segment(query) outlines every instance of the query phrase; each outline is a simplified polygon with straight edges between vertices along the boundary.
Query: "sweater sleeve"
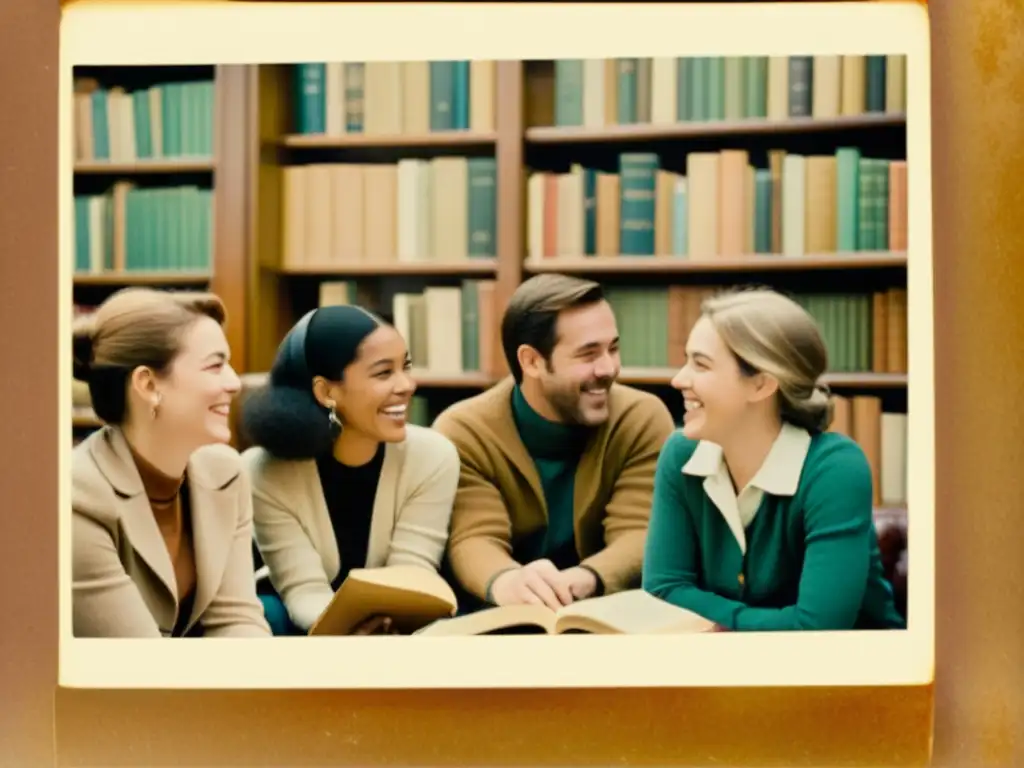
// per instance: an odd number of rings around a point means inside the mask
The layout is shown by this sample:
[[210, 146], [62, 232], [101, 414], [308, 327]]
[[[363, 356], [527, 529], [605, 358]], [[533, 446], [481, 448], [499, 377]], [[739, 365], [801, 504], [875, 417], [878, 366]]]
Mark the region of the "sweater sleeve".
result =
[[736, 617], [743, 604], [700, 588], [698, 584], [698, 571], [700, 544], [684, 488], [683, 466], [697, 445], [677, 431], [669, 438], [659, 457], [655, 474], [652, 509], [644, 557], [642, 582], [644, 590], [669, 603], [691, 611], [725, 628], [735, 628]]
[[650, 518], [655, 471], [661, 450], [674, 429], [674, 422], [668, 409], [659, 398], [643, 399], [625, 423], [631, 426], [623, 439], [629, 441], [626, 461], [615, 482], [611, 496], [606, 504], [604, 523], [605, 547], [583, 561], [582, 565], [591, 568], [600, 578], [604, 593], [611, 593], [634, 587], [641, 574], [644, 550]]
[[416, 455], [408, 458], [416, 463], [414, 469], [418, 478], [397, 514], [386, 565], [413, 565], [437, 572], [440, 566], [449, 534], [451, 514], [460, 474], [459, 456], [453, 444], [438, 432], [424, 431], [416, 434]]
[[264, 468], [260, 453], [251, 450], [242, 455], [247, 462], [252, 485], [253, 526], [260, 553], [269, 570], [271, 583], [279, 594], [292, 622], [303, 631], [308, 630], [332, 600], [334, 593], [317, 551], [296, 515], [278, 492], [277, 485]]
[[489, 600], [489, 586], [500, 573], [521, 566], [512, 556], [511, 531], [511, 519], [500, 491], [484, 467], [482, 452], [469, 432], [455, 416], [443, 413], [435, 422], [434, 429], [447, 437], [456, 447], [460, 461], [460, 469], [450, 521], [448, 556], [454, 574], [464, 589], [481, 600]]

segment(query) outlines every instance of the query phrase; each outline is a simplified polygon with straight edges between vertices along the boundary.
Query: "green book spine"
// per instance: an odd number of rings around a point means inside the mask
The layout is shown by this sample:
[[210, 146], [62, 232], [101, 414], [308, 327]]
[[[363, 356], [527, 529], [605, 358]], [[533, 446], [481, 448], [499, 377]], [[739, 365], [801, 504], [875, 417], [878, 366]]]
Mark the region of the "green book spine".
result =
[[873, 225], [874, 211], [873, 198], [875, 185], [874, 176], [870, 159], [861, 157], [858, 164], [859, 187], [858, 194], [858, 250], [865, 251], [873, 250]]
[[684, 122], [692, 119], [690, 93], [691, 71], [693, 64], [693, 58], [680, 57], [676, 61], [676, 70], [677, 74], [676, 87], [676, 113], [677, 121]]
[[485, 158], [470, 158], [467, 162], [468, 210], [467, 214], [468, 234], [468, 254], [470, 258], [496, 257], [496, 160], [492, 156]]
[[886, 159], [879, 159], [875, 161], [877, 192], [875, 199], [876, 210], [874, 223], [875, 231], [875, 246], [877, 250], [887, 250], [889, 246], [889, 222], [888, 218], [889, 204], [889, 172], [890, 162]]
[[462, 314], [461, 318], [462, 326], [462, 361], [463, 369], [468, 372], [480, 370], [479, 348], [478, 282], [474, 280], [463, 280], [462, 285], [462, 298], [461, 302]]
[[596, 196], [597, 170], [589, 168], [583, 168], [584, 220], [584, 256], [596, 256], [597, 217]]
[[813, 56], [790, 56], [789, 61], [789, 78], [788, 111], [790, 117], [808, 117], [812, 115], [813, 74]]
[[326, 108], [325, 89], [326, 67], [325, 63], [300, 63], [293, 68], [295, 95], [294, 101], [295, 109], [294, 117], [296, 132], [303, 134], [323, 134], [326, 129]]
[[694, 121], [707, 121], [709, 112], [709, 100], [708, 96], [709, 86], [709, 57], [697, 57], [692, 60], [692, 65], [690, 69], [690, 80], [688, 84], [690, 99], [690, 119]]
[[765, 118], [767, 114], [767, 57], [759, 56], [753, 56], [744, 58], [744, 118]]
[[584, 62], [580, 59], [555, 60], [555, 126], [581, 126], [583, 122]]
[[709, 57], [708, 62], [708, 119], [717, 121], [725, 119], [725, 57]]
[[866, 56], [865, 68], [866, 72], [866, 84], [865, 103], [866, 111], [870, 113], [880, 113], [885, 111], [886, 95], [886, 56]]
[[854, 147], [841, 147], [836, 152], [836, 162], [837, 250], [852, 252], [858, 249], [860, 203], [858, 199], [860, 180], [861, 157], [859, 149]]
[[743, 118], [745, 101], [744, 90], [744, 58], [736, 56], [725, 57], [724, 66], [724, 117], [728, 120], [737, 120]]
[[623, 256], [654, 255], [655, 241], [654, 227], [656, 203], [656, 178], [660, 160], [655, 153], [622, 153], [619, 158], [620, 190], [621, 201], [620, 214], [620, 249]]
[[617, 63], [617, 119], [619, 124], [623, 125], [636, 123], [637, 119], [637, 58], [620, 58]]
[[452, 130], [454, 126], [454, 62], [446, 61], [435, 61], [430, 63], [430, 131], [445, 131]]
[[90, 268], [90, 240], [89, 217], [89, 197], [77, 194], [74, 198], [74, 211], [75, 219], [74, 232], [75, 254], [75, 271], [88, 272]]
[[770, 169], [755, 169], [755, 232], [754, 243], [755, 253], [771, 253], [772, 226], [772, 195], [773, 187]]
[[149, 96], [148, 90], [138, 90], [131, 93], [134, 127], [136, 156], [140, 159], [148, 159], [153, 157], [153, 152], [150, 121]]

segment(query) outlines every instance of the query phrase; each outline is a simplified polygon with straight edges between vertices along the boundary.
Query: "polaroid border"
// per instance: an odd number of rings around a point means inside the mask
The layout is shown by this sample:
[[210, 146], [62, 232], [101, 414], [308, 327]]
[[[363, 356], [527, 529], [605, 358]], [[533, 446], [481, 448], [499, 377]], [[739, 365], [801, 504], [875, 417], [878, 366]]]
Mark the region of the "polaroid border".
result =
[[[80, 639], [72, 637], [70, 599], [70, 444], [70, 333], [60, 335], [59, 434], [60, 455], [59, 568], [59, 685], [71, 688], [140, 689], [393, 689], [836, 686], [924, 686], [934, 681], [934, 355], [932, 267], [930, 57], [927, 9], [914, 2], [866, 4], [797, 3], [714, 5], [506, 5], [246, 3], [106, 3], [84, 0], [64, 9], [60, 38], [60, 145], [59, 149], [60, 325], [70, 328], [71, 284], [71, 71], [76, 64], [292, 63], [343, 58], [369, 61], [468, 58], [509, 59], [632, 56], [900, 53], [907, 54], [907, 145], [911, 242], [908, 261], [909, 312], [909, 496], [915, 512], [908, 548], [914, 571], [908, 587], [909, 629], [896, 632], [779, 633], [671, 637], [447, 638], [277, 638], [267, 641], [180, 642]], [[559, 31], [586, 21], [588, 36], [566, 37]], [[428, 26], [437, 33], [420, 36]]]

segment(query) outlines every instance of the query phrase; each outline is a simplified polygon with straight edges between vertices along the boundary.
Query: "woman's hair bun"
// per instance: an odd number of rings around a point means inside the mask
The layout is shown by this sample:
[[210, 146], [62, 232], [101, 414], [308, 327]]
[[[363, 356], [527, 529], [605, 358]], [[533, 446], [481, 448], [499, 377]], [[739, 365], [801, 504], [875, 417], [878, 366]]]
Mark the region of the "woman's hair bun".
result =
[[290, 460], [307, 459], [330, 453], [335, 438], [325, 409], [321, 408], [313, 396], [312, 390], [270, 383], [253, 390], [246, 398], [241, 408], [241, 429], [252, 444], [263, 448], [276, 458]]
[[93, 358], [94, 325], [91, 317], [83, 317], [76, 319], [72, 329], [73, 337], [73, 375], [75, 379], [87, 382], [90, 376]]

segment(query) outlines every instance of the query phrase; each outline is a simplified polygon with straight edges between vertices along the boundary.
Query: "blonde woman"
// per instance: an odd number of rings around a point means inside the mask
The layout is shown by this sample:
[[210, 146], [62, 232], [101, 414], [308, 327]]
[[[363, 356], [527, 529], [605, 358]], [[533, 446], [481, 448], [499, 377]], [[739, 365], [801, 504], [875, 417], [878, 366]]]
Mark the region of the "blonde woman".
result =
[[827, 430], [833, 414], [829, 393], [819, 382], [827, 367], [827, 351], [815, 322], [797, 303], [771, 290], [729, 291], [706, 302], [687, 342], [687, 362], [671, 382], [684, 397], [685, 411], [683, 430], [670, 436], [659, 458], [643, 572], [643, 588], [653, 595], [702, 615], [728, 631], [889, 629], [905, 627], [883, 572], [873, 520], [872, 474], [861, 448], [850, 438]]

